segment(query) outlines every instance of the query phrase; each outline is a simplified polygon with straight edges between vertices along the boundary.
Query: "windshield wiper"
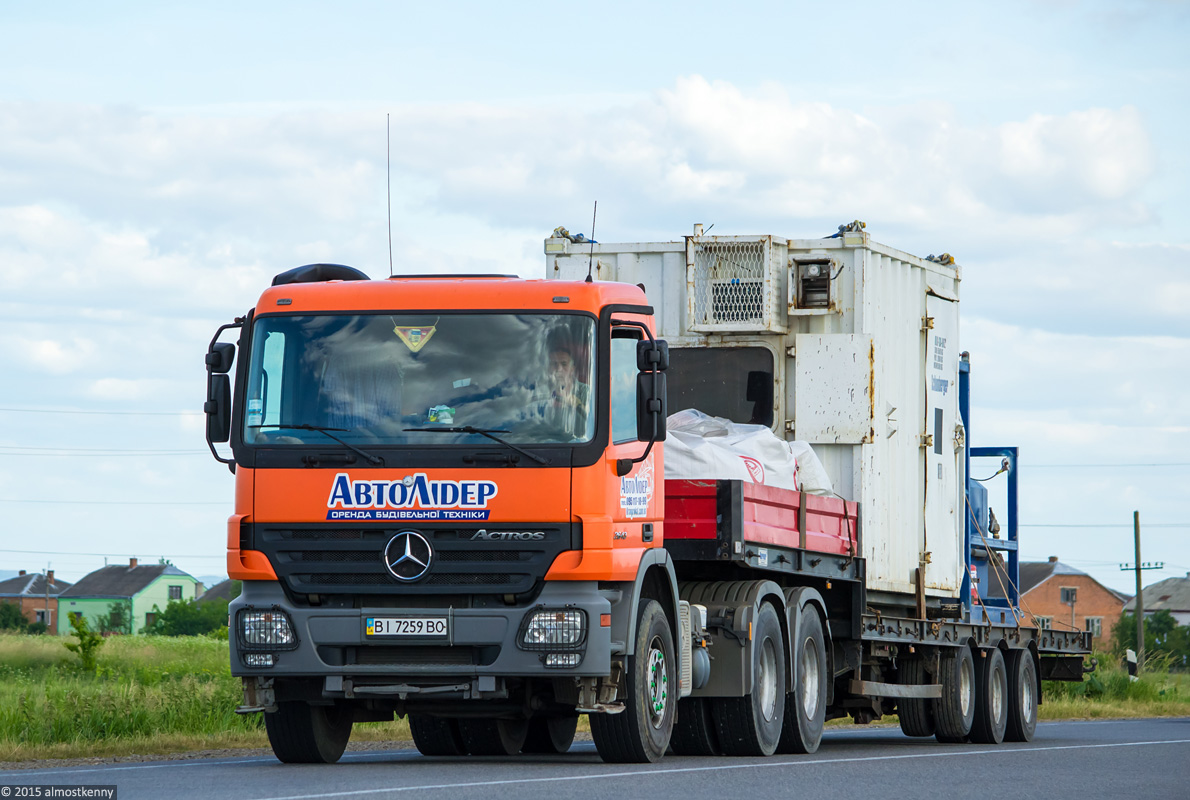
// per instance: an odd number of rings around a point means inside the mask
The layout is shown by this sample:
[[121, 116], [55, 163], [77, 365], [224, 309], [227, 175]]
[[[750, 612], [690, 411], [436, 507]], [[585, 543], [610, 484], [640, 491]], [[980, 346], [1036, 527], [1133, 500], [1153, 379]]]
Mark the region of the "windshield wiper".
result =
[[483, 429], [470, 426], [442, 426], [436, 427], [405, 428], [404, 431], [445, 432], [479, 434], [508, 447], [542, 465], [549, 465], [550, 461], [493, 434], [500, 433], [506, 433], [510, 431], [498, 429]]
[[362, 457], [370, 464], [374, 466], [384, 466], [384, 460], [357, 447], [332, 434], [330, 431], [350, 432], [350, 429], [329, 427], [306, 424], [269, 424], [267, 425], [260, 425], [246, 426], [251, 429], [271, 428], [278, 429], [305, 430], [320, 432], [351, 450]]

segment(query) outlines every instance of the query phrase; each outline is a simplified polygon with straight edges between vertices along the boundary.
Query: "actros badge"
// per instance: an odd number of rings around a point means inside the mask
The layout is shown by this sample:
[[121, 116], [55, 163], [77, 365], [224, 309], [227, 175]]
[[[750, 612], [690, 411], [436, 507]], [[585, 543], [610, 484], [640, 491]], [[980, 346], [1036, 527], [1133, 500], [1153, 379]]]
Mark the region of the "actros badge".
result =
[[433, 558], [432, 548], [426, 538], [416, 531], [402, 531], [393, 537], [386, 546], [383, 555], [383, 561], [388, 571], [399, 580], [407, 582], [415, 581], [423, 577], [428, 571]]

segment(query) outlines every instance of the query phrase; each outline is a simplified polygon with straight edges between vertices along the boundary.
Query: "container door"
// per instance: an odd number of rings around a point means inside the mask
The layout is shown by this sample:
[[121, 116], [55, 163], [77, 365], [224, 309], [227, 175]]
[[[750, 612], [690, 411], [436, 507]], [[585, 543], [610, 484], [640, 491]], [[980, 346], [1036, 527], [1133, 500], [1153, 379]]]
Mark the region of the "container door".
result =
[[958, 303], [928, 293], [926, 300], [927, 316], [932, 319], [932, 328], [925, 328], [924, 374], [926, 378], [925, 395], [925, 550], [931, 554], [926, 573], [926, 588], [959, 592], [963, 565], [962, 544], [962, 510], [959, 506], [959, 489], [961, 485], [962, 453], [961, 440], [956, 439], [958, 416]]

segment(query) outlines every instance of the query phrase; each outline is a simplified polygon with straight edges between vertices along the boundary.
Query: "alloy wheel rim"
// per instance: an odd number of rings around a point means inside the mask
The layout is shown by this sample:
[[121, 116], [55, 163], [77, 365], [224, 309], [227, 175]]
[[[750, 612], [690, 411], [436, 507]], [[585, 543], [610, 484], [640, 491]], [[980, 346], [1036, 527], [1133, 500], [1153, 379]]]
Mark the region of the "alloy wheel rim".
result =
[[659, 639], [654, 638], [649, 647], [646, 669], [647, 699], [651, 726], [659, 729], [663, 724], [668, 704], [668, 672], [665, 655]]

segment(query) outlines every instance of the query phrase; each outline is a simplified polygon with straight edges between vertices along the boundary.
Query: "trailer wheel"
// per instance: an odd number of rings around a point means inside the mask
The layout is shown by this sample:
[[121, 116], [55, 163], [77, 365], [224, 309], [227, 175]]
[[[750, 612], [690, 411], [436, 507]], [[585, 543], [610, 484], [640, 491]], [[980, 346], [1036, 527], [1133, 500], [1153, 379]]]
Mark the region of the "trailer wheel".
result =
[[679, 700], [670, 748], [674, 754], [688, 756], [715, 756], [722, 755], [709, 698], [697, 697], [687, 697]]
[[570, 751], [575, 735], [578, 721], [578, 714], [556, 717], [536, 717], [529, 721], [527, 736], [521, 752], [537, 754], [561, 754]]
[[825, 723], [827, 690], [829, 680], [822, 619], [812, 606], [808, 605], [801, 609], [793, 662], [795, 671], [792, 691], [786, 695], [783, 726], [777, 752], [807, 754], [816, 752], [820, 744]]
[[1039, 693], [1036, 668], [1032, 653], [1026, 649], [1014, 649], [1009, 651], [1006, 667], [1008, 679], [1008, 705], [1007, 726], [1004, 738], [1008, 741], [1021, 742], [1031, 741], [1035, 733], [1038, 716], [1038, 703]]
[[736, 756], [767, 756], [774, 753], [780, 740], [783, 726], [785, 705], [785, 668], [786, 658], [779, 619], [773, 605], [764, 603], [753, 626], [752, 690], [749, 695], [742, 697], [715, 698], [713, 710], [719, 741], [725, 755]]
[[976, 699], [974, 720], [970, 736], [971, 742], [987, 744], [999, 744], [1004, 740], [1008, 714], [1008, 682], [1003, 654], [997, 647], [985, 651], [977, 662], [976, 677]]
[[335, 763], [340, 759], [350, 737], [353, 721], [353, 710], [343, 705], [328, 706], [314, 705], [303, 702], [279, 702], [277, 712], [265, 713], [265, 727], [270, 744], [276, 757], [284, 763]]
[[624, 699], [625, 710], [617, 714], [598, 713], [590, 716], [591, 734], [600, 755], [605, 762], [636, 763], [656, 762], [663, 756], [670, 743], [678, 697], [674, 640], [670, 625], [660, 605], [655, 600], [647, 600], [640, 606], [633, 657], [628, 657], [625, 672], [626, 691]]
[[[905, 735], [917, 737], [933, 736], [937, 730], [930, 700], [923, 698], [903, 698], [897, 700], [897, 711], [901, 729]], [[900, 684], [905, 685], [921, 685], [929, 683], [923, 659], [910, 659], [900, 662]]]
[[975, 675], [974, 662], [970, 648], [962, 645], [941, 657], [939, 678], [942, 688], [942, 696], [932, 701], [933, 714], [936, 722], [936, 738], [941, 742], [956, 743], [965, 741], [971, 731], [975, 710]]
[[470, 755], [486, 756], [484, 755], [501, 756], [514, 755], [520, 752], [525, 742], [528, 731], [528, 720], [482, 719], [461, 719], [458, 723], [462, 739]]
[[467, 754], [467, 748], [462, 736], [457, 719], [435, 717], [424, 714], [409, 714], [408, 718], [412, 737], [419, 753], [429, 756], [459, 756]]

